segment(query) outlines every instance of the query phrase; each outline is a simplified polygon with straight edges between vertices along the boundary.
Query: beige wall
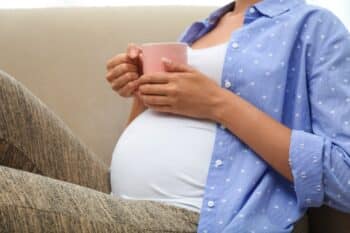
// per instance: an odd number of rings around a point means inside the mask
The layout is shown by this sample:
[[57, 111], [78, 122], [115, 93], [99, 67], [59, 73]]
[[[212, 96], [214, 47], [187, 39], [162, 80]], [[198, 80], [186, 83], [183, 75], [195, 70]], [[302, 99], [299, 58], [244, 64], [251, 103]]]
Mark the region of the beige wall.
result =
[[213, 8], [209, 7], [189, 7], [185, 6], [171, 7], [167, 6], [157, 7], [142, 7], [85, 8], [40, 9], [24, 10], [0, 10], [0, 26], [1, 30], [0, 43], [0, 69], [4, 70], [12, 75], [21, 82], [40, 98], [67, 123], [70, 128], [96, 153], [106, 162], [109, 163], [113, 149], [118, 137], [123, 130], [130, 107], [131, 101], [121, 98], [113, 91], [105, 80], [105, 63], [107, 59], [116, 54], [124, 51], [128, 42], [134, 42], [138, 43], [154, 41], [167, 41], [176, 40], [185, 27], [196, 20], [205, 18]]

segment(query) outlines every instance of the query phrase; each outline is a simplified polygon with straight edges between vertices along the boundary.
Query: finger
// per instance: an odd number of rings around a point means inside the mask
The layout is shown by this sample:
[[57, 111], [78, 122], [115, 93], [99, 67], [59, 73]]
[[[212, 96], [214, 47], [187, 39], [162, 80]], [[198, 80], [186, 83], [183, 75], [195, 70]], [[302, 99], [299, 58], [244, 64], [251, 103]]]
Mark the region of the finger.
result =
[[[138, 74], [134, 72], [129, 72], [116, 79], [111, 83], [112, 89], [117, 91], [129, 83], [133, 81], [138, 79]], [[134, 84], [135, 83], [128, 85], [130, 86], [137, 86]]]
[[118, 92], [121, 96], [126, 97], [127, 97], [131, 96], [134, 92], [136, 89], [137, 87], [132, 81], [128, 83], [118, 90]]
[[142, 93], [140, 94], [151, 95], [167, 95], [168, 91], [168, 85], [166, 84], [143, 84], [138, 87], [138, 90]]
[[121, 76], [129, 72], [133, 72], [138, 74], [138, 68], [136, 65], [125, 63], [121, 63], [123, 64], [120, 64], [115, 67], [106, 74], [106, 78], [109, 82], [113, 82], [114, 80], [119, 78]]
[[127, 49], [127, 54], [129, 58], [134, 59], [138, 57], [142, 52], [142, 51], [141, 47], [140, 47], [133, 43], [129, 43]]
[[143, 102], [146, 106], [157, 105], [171, 105], [171, 101], [169, 97], [165, 96], [151, 95], [142, 95], [141, 93], [140, 97]]
[[134, 60], [128, 57], [129, 56], [125, 53], [121, 53], [116, 55], [107, 61], [106, 66], [106, 68], [108, 71], [112, 69], [116, 66], [123, 63], [127, 63], [137, 65], [137, 62]]
[[194, 70], [194, 68], [188, 65], [177, 63], [176, 63], [169, 59], [165, 57], [161, 57], [163, 58], [161, 59], [164, 65], [165, 70], [169, 72], [193, 72]]
[[164, 72], [156, 72], [156, 73], [144, 75], [140, 76], [138, 80], [136, 82], [137, 85], [139, 86], [143, 84], [150, 83], [168, 83], [171, 77]]

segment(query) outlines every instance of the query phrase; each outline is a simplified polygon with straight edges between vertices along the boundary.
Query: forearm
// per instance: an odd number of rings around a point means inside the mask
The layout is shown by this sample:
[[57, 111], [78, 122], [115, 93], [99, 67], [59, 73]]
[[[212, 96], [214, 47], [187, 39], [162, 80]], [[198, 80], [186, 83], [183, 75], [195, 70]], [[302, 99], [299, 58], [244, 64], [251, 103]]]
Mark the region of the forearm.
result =
[[146, 110], [147, 108], [141, 101], [137, 96], [133, 97], [133, 101], [131, 111], [128, 119], [126, 125], [127, 126], [140, 114]]
[[245, 143], [277, 171], [286, 178], [291, 181], [293, 180], [290, 166], [288, 161], [289, 157], [289, 151], [291, 131], [290, 129], [274, 119], [248, 102], [229, 91], [223, 89], [222, 94], [221, 103], [217, 105], [216, 115], [214, 120], [222, 124], [235, 135], [241, 139]]

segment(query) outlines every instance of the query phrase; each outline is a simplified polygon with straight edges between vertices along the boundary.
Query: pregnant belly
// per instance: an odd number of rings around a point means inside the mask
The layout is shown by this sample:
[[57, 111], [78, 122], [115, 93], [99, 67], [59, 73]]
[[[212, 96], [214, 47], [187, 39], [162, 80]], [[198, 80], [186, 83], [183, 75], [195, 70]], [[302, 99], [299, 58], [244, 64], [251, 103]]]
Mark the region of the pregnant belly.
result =
[[206, 120], [201, 120], [170, 114], [156, 112], [148, 109], [137, 117], [124, 131], [120, 137], [114, 150], [113, 155], [111, 169], [111, 175], [112, 191], [114, 195], [130, 198], [141, 199], [187, 199], [190, 201], [195, 199], [199, 202], [204, 192], [204, 188], [214, 143], [216, 126], [214, 122]]

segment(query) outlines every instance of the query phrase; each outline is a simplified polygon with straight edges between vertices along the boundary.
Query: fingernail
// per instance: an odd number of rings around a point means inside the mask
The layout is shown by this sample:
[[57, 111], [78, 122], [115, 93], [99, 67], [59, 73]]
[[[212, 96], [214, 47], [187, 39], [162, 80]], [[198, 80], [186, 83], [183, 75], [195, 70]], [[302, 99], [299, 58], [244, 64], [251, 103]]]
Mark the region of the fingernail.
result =
[[161, 59], [164, 63], [169, 64], [173, 63], [172, 62], [171, 60], [165, 57], [162, 57]]

